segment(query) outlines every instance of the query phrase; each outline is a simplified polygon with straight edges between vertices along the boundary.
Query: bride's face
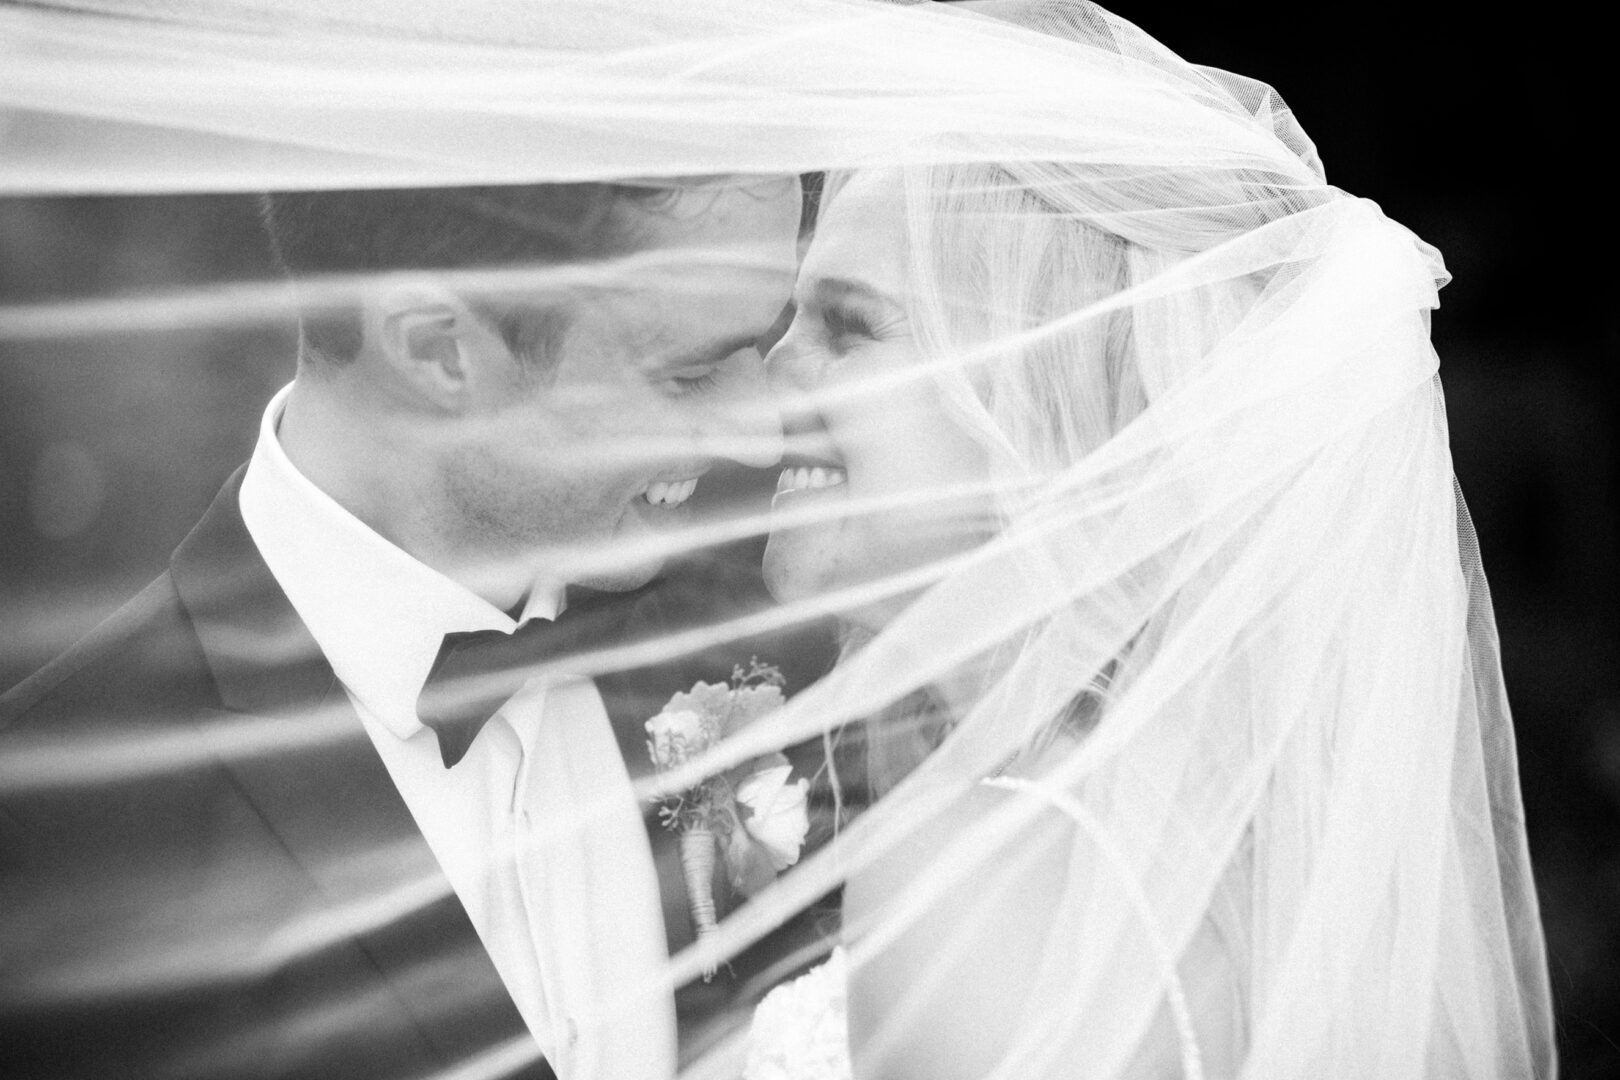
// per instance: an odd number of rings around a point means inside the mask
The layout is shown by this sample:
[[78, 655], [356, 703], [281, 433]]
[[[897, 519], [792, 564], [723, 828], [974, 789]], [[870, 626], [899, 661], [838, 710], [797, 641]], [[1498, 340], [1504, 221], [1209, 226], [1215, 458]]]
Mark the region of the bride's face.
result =
[[[990, 528], [992, 506], [981, 490], [989, 472], [985, 450], [948, 411], [938, 377], [923, 371], [924, 357], [907, 312], [907, 265], [900, 184], [892, 173], [856, 175], [826, 204], [795, 288], [796, 313], [788, 332], [767, 358], [767, 372], [782, 413], [787, 441], [765, 557], [766, 582], [779, 600], [803, 599], [841, 588], [869, 584], [932, 564], [983, 542]], [[918, 590], [911, 588], [895, 596], [856, 604], [846, 617], [874, 628], [893, 616]], [[793, 524], [808, 515], [819, 520]]]

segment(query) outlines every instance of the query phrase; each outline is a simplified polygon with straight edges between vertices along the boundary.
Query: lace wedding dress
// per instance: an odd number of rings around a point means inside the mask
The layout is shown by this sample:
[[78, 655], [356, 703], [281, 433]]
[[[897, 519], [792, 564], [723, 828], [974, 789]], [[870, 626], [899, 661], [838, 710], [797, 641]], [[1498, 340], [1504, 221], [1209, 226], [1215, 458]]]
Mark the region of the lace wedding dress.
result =
[[840, 946], [832, 951], [827, 961], [795, 979], [771, 990], [757, 1007], [748, 1037], [744, 1080], [849, 1080], [852, 1076], [847, 1023], [847, 956]]

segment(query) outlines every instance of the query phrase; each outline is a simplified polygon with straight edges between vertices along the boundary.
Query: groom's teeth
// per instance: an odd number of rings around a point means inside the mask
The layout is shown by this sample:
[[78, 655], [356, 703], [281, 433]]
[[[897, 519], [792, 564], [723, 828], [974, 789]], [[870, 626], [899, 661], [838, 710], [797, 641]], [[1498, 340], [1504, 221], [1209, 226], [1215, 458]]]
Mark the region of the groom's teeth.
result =
[[847, 478], [845, 471], [837, 468], [823, 467], [786, 468], [780, 475], [777, 487], [777, 493], [835, 486], [846, 482]]
[[675, 506], [685, 502], [694, 493], [697, 482], [696, 477], [686, 480], [671, 482], [658, 481], [650, 484], [643, 497], [652, 505]]

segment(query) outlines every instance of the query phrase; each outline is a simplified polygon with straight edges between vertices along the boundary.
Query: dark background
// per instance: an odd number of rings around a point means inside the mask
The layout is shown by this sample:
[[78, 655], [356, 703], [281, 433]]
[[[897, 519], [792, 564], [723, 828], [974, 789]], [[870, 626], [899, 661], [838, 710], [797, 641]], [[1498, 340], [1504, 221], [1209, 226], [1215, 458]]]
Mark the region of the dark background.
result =
[[[1580, 24], [1545, 6], [1489, 19], [1478, 8], [1462, 18], [1420, 6], [1337, 7], [1331, 24], [1283, 3], [1177, 8], [1122, 2], [1114, 8], [1191, 60], [1252, 75], [1277, 87], [1315, 140], [1332, 183], [1370, 199], [1443, 251], [1454, 278], [1432, 323], [1449, 407], [1456, 469], [1474, 517], [1493, 591], [1518, 739], [1523, 788], [1549, 946], [1565, 1077], [1620, 1077], [1620, 747], [1620, 388], [1613, 252], [1613, 201], [1601, 162], [1611, 121], [1599, 123], [1586, 81], [1594, 70]], [[75, 639], [155, 575], [226, 476], [249, 454], [264, 400], [292, 376], [292, 319], [283, 313], [253, 326], [144, 329], [114, 315], [115, 332], [57, 340], [0, 340], [0, 686], [8, 686]], [[132, 295], [173, 286], [267, 279], [270, 268], [250, 198], [0, 199], [0, 303]]]

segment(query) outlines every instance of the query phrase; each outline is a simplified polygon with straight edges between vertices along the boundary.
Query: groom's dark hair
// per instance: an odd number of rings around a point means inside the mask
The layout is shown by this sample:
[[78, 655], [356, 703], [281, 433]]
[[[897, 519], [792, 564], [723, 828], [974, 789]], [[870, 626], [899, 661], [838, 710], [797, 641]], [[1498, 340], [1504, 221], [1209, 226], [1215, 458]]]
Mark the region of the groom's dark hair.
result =
[[[674, 197], [676, 188], [608, 183], [268, 193], [261, 198], [262, 216], [277, 262], [294, 281], [312, 285], [311, 278], [409, 270], [446, 271], [548, 266], [611, 257], [633, 246], [636, 231], [622, 211], [632, 205], [647, 206]], [[511, 292], [464, 292], [467, 303], [496, 329], [514, 354], [531, 364], [543, 364], [567, 325], [562, 305]], [[300, 322], [305, 355], [334, 364], [352, 360], [361, 347], [362, 325], [351, 293], [340, 285], [300, 290]]]

